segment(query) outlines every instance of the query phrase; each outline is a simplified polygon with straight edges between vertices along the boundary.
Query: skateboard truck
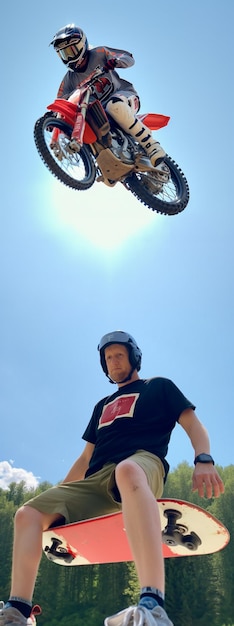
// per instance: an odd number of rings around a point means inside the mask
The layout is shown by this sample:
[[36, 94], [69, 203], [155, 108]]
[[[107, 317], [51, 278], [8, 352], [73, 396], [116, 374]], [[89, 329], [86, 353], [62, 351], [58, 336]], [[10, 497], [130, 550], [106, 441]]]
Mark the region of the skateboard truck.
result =
[[182, 524], [177, 524], [177, 520], [183, 516], [180, 512], [173, 509], [168, 509], [164, 511], [164, 515], [167, 519], [168, 523], [162, 532], [162, 542], [169, 546], [183, 545], [191, 551], [195, 551], [201, 545], [201, 541], [198, 535], [193, 531], [188, 534], [188, 527]]
[[48, 559], [51, 561], [61, 560], [65, 561], [65, 563], [69, 564], [74, 560], [75, 556], [75, 555], [70, 552], [65, 548], [63, 547], [59, 547], [62, 543], [62, 541], [56, 538], [51, 538], [52, 543], [51, 547], [47, 546], [46, 545], [44, 550]]

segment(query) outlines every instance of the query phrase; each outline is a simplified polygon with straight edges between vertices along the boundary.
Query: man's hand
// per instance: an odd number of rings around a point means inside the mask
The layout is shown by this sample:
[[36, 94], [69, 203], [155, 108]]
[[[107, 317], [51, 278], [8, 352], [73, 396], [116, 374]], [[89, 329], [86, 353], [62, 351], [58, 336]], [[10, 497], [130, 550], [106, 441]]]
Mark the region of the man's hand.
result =
[[224, 486], [223, 482], [218, 473], [215, 467], [212, 463], [197, 463], [194, 470], [192, 481], [192, 492], [197, 490], [200, 497], [208, 497], [206, 498], [219, 497], [224, 491]]
[[95, 80], [95, 81], [93, 84], [93, 91], [95, 95], [95, 90], [99, 95], [99, 93], [102, 94], [106, 87], [106, 85], [110, 85], [110, 80], [107, 78], [103, 76]]
[[116, 66], [118, 62], [116, 58], [110, 58], [103, 67], [104, 72], [107, 72], [113, 70]]

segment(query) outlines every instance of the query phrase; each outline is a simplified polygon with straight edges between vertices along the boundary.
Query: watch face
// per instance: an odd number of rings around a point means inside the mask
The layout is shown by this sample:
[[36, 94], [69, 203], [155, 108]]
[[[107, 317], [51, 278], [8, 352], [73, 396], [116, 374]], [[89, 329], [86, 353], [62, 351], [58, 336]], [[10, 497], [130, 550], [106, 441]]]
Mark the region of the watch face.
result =
[[212, 463], [214, 462], [211, 456], [211, 455], [204, 453], [200, 453], [196, 458], [196, 462], [207, 463], [212, 462]]

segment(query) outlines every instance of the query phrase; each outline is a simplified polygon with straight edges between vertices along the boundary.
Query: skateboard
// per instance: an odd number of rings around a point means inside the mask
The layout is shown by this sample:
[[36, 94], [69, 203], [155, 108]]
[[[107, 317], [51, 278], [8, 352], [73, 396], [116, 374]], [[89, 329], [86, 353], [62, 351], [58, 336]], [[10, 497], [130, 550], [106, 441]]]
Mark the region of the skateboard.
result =
[[[132, 561], [133, 559], [124, 527], [122, 511], [111, 514], [82, 521], [48, 529], [43, 534], [43, 550], [48, 559], [62, 565], [71, 566]], [[191, 503], [175, 499], [157, 499], [159, 507], [161, 524], [163, 554], [165, 558], [201, 555], [217, 552], [228, 544], [230, 537], [229, 532], [222, 523], [208, 512], [198, 506]]]

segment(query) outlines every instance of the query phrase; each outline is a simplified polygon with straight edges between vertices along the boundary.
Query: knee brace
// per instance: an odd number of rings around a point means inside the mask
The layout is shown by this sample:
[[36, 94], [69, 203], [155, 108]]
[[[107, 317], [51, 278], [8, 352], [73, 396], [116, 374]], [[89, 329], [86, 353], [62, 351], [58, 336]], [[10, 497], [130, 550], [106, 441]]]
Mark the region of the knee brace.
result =
[[106, 106], [106, 110], [115, 121], [128, 133], [130, 128], [135, 122], [135, 117], [133, 113], [131, 108], [128, 103], [128, 99], [124, 96], [113, 96], [109, 101]]

